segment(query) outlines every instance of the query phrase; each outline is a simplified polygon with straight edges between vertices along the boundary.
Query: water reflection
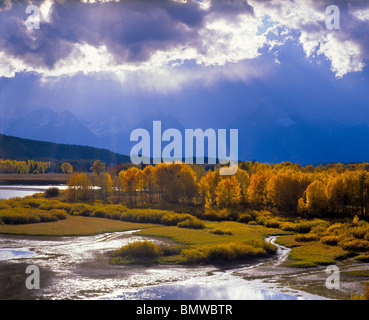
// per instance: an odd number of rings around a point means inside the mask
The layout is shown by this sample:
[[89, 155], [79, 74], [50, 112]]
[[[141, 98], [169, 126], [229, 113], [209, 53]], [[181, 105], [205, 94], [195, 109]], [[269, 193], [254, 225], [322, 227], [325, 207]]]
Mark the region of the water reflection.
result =
[[48, 186], [43, 185], [39, 186], [32, 186], [16, 185], [2, 186], [4, 185], [0, 186], [0, 199], [10, 199], [16, 197], [23, 197], [30, 196], [36, 193], [44, 192], [47, 189], [52, 187], [56, 187], [61, 190], [63, 190], [67, 189], [67, 186], [63, 185], [53, 186]]
[[5, 260], [17, 259], [22, 258], [30, 257], [35, 254], [33, 252], [25, 250], [20, 250], [4, 249], [0, 249], [0, 261]]
[[[292, 291], [281, 293], [271, 285], [258, 280], [247, 281], [234, 273], [238, 269], [226, 270], [220, 270], [212, 266], [195, 267], [175, 266], [119, 266], [109, 264], [108, 252], [132, 241], [144, 238], [131, 233], [135, 231], [127, 231], [90, 236], [72, 237], [40, 237], [0, 236], [0, 260], [6, 260], [10, 263], [24, 262], [36, 265], [44, 270], [50, 270], [52, 275], [49, 280], [47, 286], [40, 289], [35, 293], [44, 299], [117, 299], [194, 300], [274, 300], [295, 299], [302, 294]], [[308, 299], [320, 298], [303, 295]], [[20, 256], [27, 260], [19, 260]]]
[[250, 282], [239, 279], [229, 280], [221, 285], [214, 285], [214, 284], [205, 286], [199, 285], [189, 285], [185, 283], [179, 284], [172, 284], [141, 288], [135, 291], [128, 291], [119, 293], [115, 296], [106, 297], [104, 298], [130, 300], [297, 300], [298, 297], [276, 291], [266, 288], [259, 287], [256, 281]]

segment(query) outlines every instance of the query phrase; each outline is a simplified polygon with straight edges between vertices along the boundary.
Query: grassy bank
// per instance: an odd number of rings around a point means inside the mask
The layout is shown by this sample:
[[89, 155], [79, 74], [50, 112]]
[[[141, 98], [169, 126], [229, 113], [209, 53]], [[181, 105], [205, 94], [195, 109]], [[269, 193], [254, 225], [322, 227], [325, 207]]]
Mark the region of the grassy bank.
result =
[[[164, 253], [158, 256], [156, 260], [161, 263], [189, 263], [193, 264], [212, 263], [221, 263], [240, 262], [250, 260], [256, 258], [269, 256], [275, 253], [276, 247], [264, 241], [265, 236], [283, 233], [283, 231], [259, 226], [251, 226], [237, 222], [223, 221], [225, 222], [205, 222], [205, 228], [199, 229], [185, 229], [174, 226], [155, 226], [138, 231], [136, 234], [156, 238], [169, 239], [177, 244], [173, 251], [164, 250]], [[126, 262], [128, 259], [118, 259], [118, 262]], [[217, 230], [216, 234], [213, 230]]]
[[154, 225], [148, 224], [133, 223], [108, 219], [78, 216], [69, 216], [67, 219], [50, 222], [28, 224], [8, 225], [4, 224], [0, 226], [0, 234], [36, 235], [41, 236], [76, 236], [91, 235], [109, 232], [113, 232], [133, 230], [152, 227]]
[[[339, 221], [319, 219], [285, 218], [266, 211], [248, 211], [232, 215], [233, 221], [225, 221], [220, 218], [229, 219], [229, 215], [212, 212], [199, 215], [180, 213], [168, 210], [128, 208], [119, 204], [109, 204], [100, 202], [80, 203], [67, 203], [60, 198], [47, 198], [39, 195], [20, 199], [0, 200], [0, 233], [11, 234], [64, 236], [69, 235], [88, 235], [107, 232], [141, 229], [138, 234], [150, 237], [168, 239], [175, 246], [162, 248], [155, 261], [162, 263], [204, 263], [235, 262], [269, 256], [275, 252], [275, 248], [264, 241], [265, 237], [272, 235], [281, 235], [277, 243], [292, 248], [287, 266], [300, 267], [313, 267], [319, 265], [333, 264], [338, 260], [352, 257], [363, 262], [369, 261], [369, 223], [358, 219]], [[120, 256], [114, 261], [118, 263], [128, 262], [126, 258]]]
[[340, 247], [332, 247], [324, 244], [317, 240], [315, 241], [296, 241], [296, 235], [288, 235], [279, 237], [276, 242], [281, 245], [292, 248], [286, 265], [290, 267], [314, 267], [318, 265], [327, 265], [334, 264], [338, 260], [343, 260], [349, 256], [349, 252], [345, 250]]
[[0, 185], [52, 185], [67, 184], [69, 178], [70, 178], [71, 174], [46, 173], [44, 174], [0, 174]]

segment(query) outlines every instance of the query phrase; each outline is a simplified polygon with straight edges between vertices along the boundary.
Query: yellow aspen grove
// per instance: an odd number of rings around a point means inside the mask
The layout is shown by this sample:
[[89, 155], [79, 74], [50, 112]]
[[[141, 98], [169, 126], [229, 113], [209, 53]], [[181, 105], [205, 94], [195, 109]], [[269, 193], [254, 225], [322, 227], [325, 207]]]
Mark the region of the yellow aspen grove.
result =
[[219, 208], [233, 208], [240, 204], [242, 195], [241, 194], [241, 188], [239, 182], [235, 176], [231, 176], [220, 180], [217, 187], [215, 192], [216, 194], [216, 203]]
[[61, 166], [62, 172], [65, 173], [72, 173], [73, 171], [73, 167], [70, 163], [64, 162]]
[[75, 202], [79, 200], [90, 200], [92, 197], [92, 184], [91, 182], [85, 173], [74, 173], [70, 178], [68, 182], [67, 196], [68, 200], [68, 201]]

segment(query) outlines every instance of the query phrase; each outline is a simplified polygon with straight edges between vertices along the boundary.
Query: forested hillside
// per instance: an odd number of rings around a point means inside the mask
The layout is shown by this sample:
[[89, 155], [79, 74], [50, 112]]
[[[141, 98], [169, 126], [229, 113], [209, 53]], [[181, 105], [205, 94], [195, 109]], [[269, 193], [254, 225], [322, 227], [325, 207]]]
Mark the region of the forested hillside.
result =
[[114, 153], [106, 149], [101, 149], [92, 147], [75, 145], [61, 144], [19, 138], [0, 134], [0, 159], [9, 159], [21, 161], [27, 160], [42, 161], [60, 161], [64, 160], [73, 163], [75, 168], [77, 167], [77, 162], [82, 163], [88, 161], [100, 160], [108, 165], [117, 165], [121, 163], [125, 163], [130, 161], [130, 157]]

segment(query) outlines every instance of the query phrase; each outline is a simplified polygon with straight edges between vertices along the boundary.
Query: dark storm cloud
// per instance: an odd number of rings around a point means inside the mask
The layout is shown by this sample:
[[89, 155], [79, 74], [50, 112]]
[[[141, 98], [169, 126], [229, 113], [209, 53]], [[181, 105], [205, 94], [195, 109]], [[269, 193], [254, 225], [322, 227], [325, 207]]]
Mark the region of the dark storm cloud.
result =
[[13, 4], [12, 9], [0, 13], [1, 39], [0, 43], [1, 49], [12, 56], [21, 57], [28, 63], [32, 65], [43, 64], [51, 69], [58, 60], [67, 56], [74, 43], [86, 43], [94, 46], [106, 45], [108, 49], [115, 57], [118, 62], [140, 62], [148, 60], [152, 54], [158, 50], [167, 50], [179, 44], [194, 43], [198, 37], [197, 32], [202, 25], [205, 13], [195, 2], [180, 3], [166, 0], [154, 1], [143, 0], [127, 1], [88, 4], [77, 1], [57, 2], [53, 5], [52, 17], [50, 22], [41, 22], [40, 29], [29, 32], [24, 26], [26, 4]]
[[[79, 0], [56, 0], [53, 5], [50, 22], [41, 21], [40, 30], [28, 31], [25, 26], [26, 15], [25, 10], [30, 1], [9, 1], [7, 5], [0, 7], [0, 50], [13, 57], [18, 57], [28, 65], [34, 67], [46, 67], [52, 70], [58, 61], [69, 56], [75, 44], [87, 44], [97, 47], [104, 44], [108, 51], [112, 53], [117, 63], [131, 62], [138, 63], [147, 61], [156, 52], [160, 50], [166, 51], [182, 45], [194, 48], [201, 52], [206, 52], [199, 32], [203, 27], [208, 16], [225, 19], [233, 22], [236, 16], [241, 13], [254, 14], [254, 8], [245, 0], [213, 0], [209, 10], [203, 10], [196, 0], [189, 0], [185, 2], [169, 0], [122, 0], [118, 2], [111, 2], [83, 3]], [[355, 1], [335, 1], [341, 11], [341, 28], [334, 36], [343, 41], [349, 39], [357, 43], [361, 49], [362, 58], [367, 59], [369, 55], [369, 25], [367, 21], [363, 21], [353, 15], [355, 11], [369, 8], [368, 1], [359, 0]], [[314, 33], [325, 28], [324, 21], [316, 23], [306, 22], [300, 26], [301, 30]], [[310, 4], [321, 12], [325, 12], [325, 8], [333, 2], [330, 0], [316, 0]], [[282, 6], [285, 1], [276, 1], [262, 0], [265, 8]], [[34, 0], [33, 4], [40, 6], [44, 0]]]
[[249, 3], [245, 0], [214, 0], [216, 1], [212, 1], [211, 10], [212, 12], [219, 13], [224, 16], [228, 14], [233, 15], [241, 13], [246, 13], [253, 14], [254, 10], [252, 6], [248, 4]]

